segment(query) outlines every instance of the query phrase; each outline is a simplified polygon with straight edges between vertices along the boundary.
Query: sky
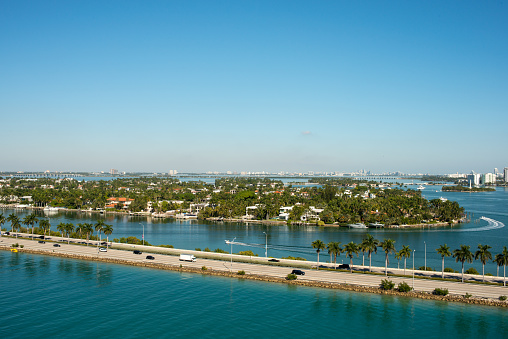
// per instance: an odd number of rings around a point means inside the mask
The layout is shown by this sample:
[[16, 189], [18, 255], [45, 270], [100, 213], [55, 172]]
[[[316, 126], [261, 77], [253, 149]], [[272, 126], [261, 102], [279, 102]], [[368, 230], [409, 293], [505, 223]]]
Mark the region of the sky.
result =
[[482, 172], [508, 167], [508, 1], [241, 1], [111, 1], [46, 1], [2, 0], [0, 4], [0, 171], [108, 171], [111, 167], [125, 172], [288, 171], [329, 171], [348, 172], [363, 169], [378, 173], [395, 171], [432, 174]]

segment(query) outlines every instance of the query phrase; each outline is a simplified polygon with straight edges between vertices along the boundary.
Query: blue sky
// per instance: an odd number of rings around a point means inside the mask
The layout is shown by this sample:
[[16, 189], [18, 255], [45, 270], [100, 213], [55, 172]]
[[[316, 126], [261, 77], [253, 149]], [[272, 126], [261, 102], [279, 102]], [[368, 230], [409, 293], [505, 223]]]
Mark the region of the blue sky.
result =
[[414, 173], [488, 172], [508, 166], [508, 84], [508, 3], [495, 1], [119, 1], [5, 1], [0, 2], [0, 106], [2, 155], [0, 170], [34, 170], [91, 171], [104, 170], [168, 172], [171, 168], [180, 171], [350, 171], [366, 169], [376, 172], [395, 171]]

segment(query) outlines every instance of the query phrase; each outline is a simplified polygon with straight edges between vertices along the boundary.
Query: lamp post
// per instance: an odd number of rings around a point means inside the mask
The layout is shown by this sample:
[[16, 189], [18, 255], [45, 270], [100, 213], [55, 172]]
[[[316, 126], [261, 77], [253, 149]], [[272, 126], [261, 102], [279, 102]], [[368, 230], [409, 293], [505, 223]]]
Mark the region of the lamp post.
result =
[[413, 250], [413, 270], [412, 285], [413, 291], [414, 289], [414, 278], [415, 268], [414, 264], [415, 250]]
[[142, 238], [142, 243], [144, 246], [144, 224], [140, 223], [138, 224], [142, 225], [143, 229]]
[[267, 257], [267, 235], [264, 231], [263, 233], [265, 234], [265, 257]]
[[231, 241], [226, 240], [226, 244], [227, 243], [229, 242], [231, 246], [231, 266], [230, 270], [232, 270], [232, 262], [233, 256], [232, 258], [233, 252], [233, 242], [235, 241], [236, 237]]
[[427, 271], [426, 260], [426, 243], [424, 240], [424, 263], [425, 271]]

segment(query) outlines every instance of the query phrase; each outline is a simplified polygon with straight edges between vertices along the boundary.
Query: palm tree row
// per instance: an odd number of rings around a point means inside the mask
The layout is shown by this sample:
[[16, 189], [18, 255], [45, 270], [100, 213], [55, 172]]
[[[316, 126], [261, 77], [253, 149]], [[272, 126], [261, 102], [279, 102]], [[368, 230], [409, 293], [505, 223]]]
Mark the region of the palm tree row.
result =
[[[381, 242], [368, 233], [359, 245], [353, 242], [345, 244], [341, 249], [341, 242], [331, 242], [326, 245], [320, 240], [312, 241], [312, 247], [315, 248], [318, 256], [318, 269], [319, 267], [319, 252], [327, 247], [331, 262], [333, 257], [334, 266], [336, 263], [336, 259], [343, 251], [350, 260], [350, 269], [352, 273], [353, 259], [354, 255], [358, 256], [360, 251], [364, 255], [367, 251], [369, 260], [369, 272], [371, 272], [371, 257], [372, 253], [377, 253], [377, 248], [381, 247], [385, 253], [385, 275], [387, 275], [387, 268], [389, 264], [389, 254], [395, 253], [395, 257], [399, 260], [404, 258], [404, 276], [406, 273], [406, 260], [411, 257], [412, 251], [406, 244], [397, 252], [395, 248], [395, 241], [391, 239], [385, 239]], [[479, 244], [478, 249], [474, 254], [470, 251], [470, 246], [462, 245], [457, 249], [450, 253], [450, 247], [445, 244], [436, 249], [437, 253], [442, 256], [442, 278], [444, 278], [444, 257], [453, 256], [457, 262], [461, 262], [462, 266], [461, 275], [461, 281], [464, 282], [464, 266], [465, 262], [471, 263], [475, 260], [479, 260], [482, 264], [482, 278], [485, 282], [485, 266], [488, 260], [492, 260], [492, 255], [490, 251], [491, 246]], [[493, 261], [497, 264], [498, 268], [503, 266], [503, 283], [506, 287], [506, 267], [508, 264], [508, 250], [506, 245], [501, 253], [496, 255]], [[362, 260], [362, 266], [364, 266], [364, 260]]]

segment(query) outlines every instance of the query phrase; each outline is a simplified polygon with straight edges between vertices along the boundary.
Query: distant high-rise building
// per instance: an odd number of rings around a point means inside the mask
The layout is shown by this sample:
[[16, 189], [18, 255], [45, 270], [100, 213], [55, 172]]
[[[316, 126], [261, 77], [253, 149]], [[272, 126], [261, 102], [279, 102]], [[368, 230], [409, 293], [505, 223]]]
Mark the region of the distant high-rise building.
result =
[[505, 182], [508, 182], [508, 167], [505, 167], [504, 170], [504, 178]]
[[492, 173], [481, 174], [481, 183], [482, 185], [489, 184], [495, 184], [496, 182], [496, 175]]
[[168, 174], [170, 175], [174, 175], [178, 174], [178, 171], [176, 170], [169, 170]]
[[118, 174], [118, 170], [116, 169], [110, 169], [110, 173], [111, 175], [115, 175]]

